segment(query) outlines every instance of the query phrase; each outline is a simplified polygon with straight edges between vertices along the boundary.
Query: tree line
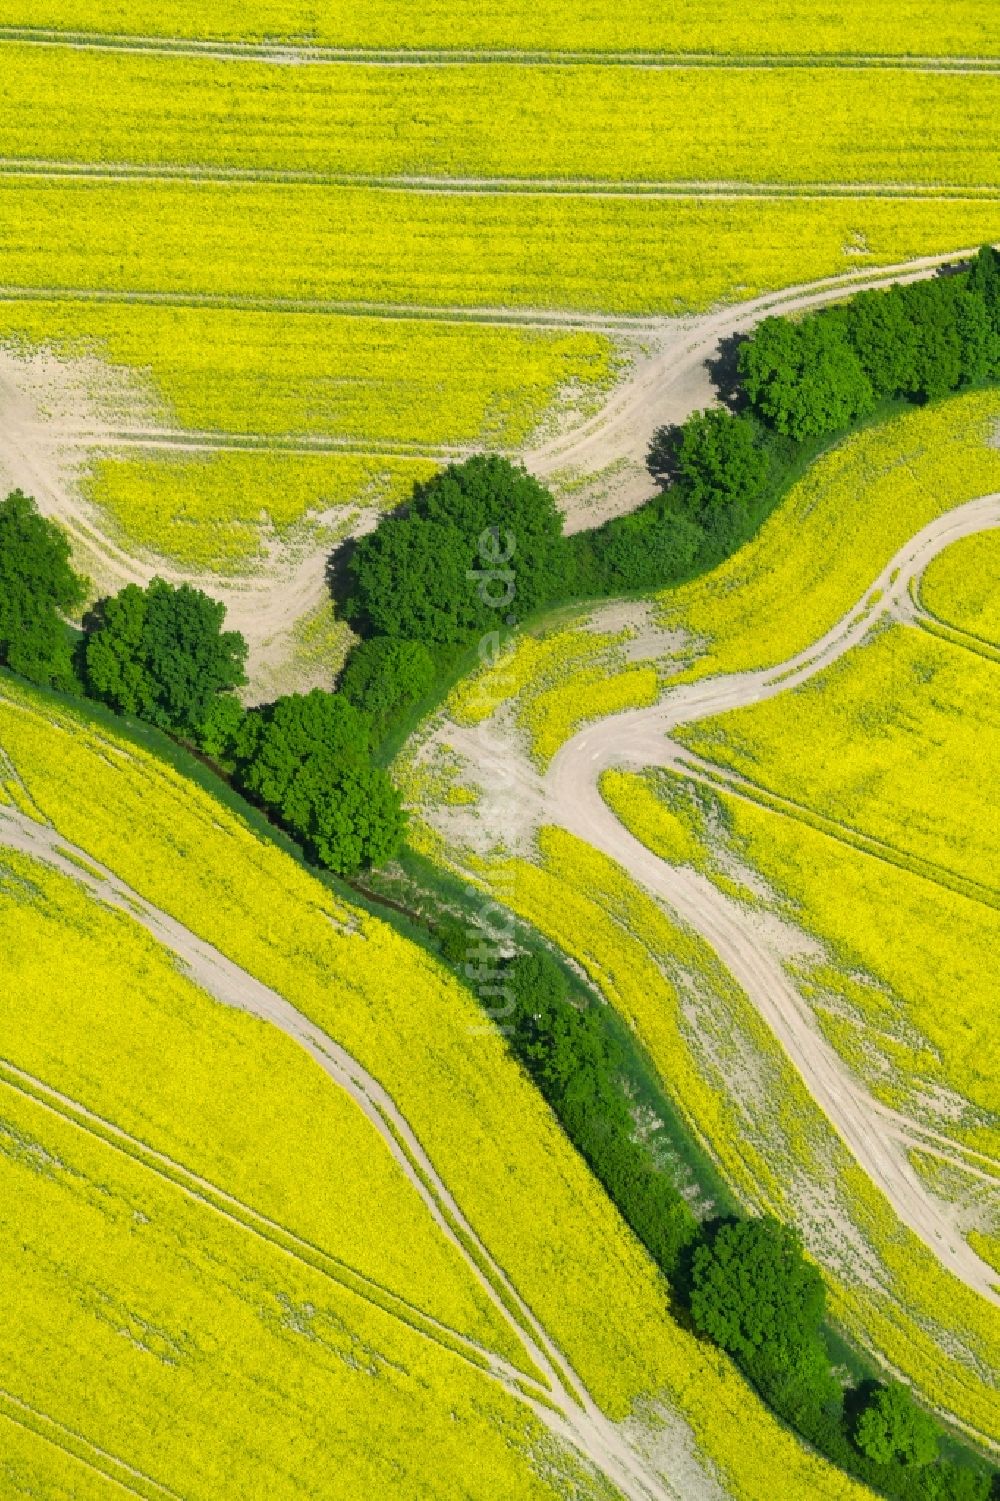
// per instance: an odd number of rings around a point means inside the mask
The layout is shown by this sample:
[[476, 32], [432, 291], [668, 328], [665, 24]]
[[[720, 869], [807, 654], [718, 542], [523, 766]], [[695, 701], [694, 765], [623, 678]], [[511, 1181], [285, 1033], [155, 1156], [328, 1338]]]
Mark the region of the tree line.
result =
[[[895, 401], [923, 402], [1000, 380], [1000, 254], [985, 246], [967, 269], [904, 285], [867, 292], [797, 319], [768, 317], [738, 346], [729, 405], [693, 414], [685, 423], [659, 430], [648, 460], [661, 492], [637, 511], [564, 538], [558, 508], [549, 492], [531, 477], [496, 458], [478, 458], [450, 468], [416, 489], [408, 507], [383, 518], [374, 532], [357, 542], [345, 568], [340, 603], [363, 636], [423, 644], [438, 664], [484, 631], [504, 630], [509, 614], [520, 622], [547, 606], [664, 588], [715, 566], [749, 538], [804, 464], [824, 446]], [[511, 553], [494, 575], [509, 573], [514, 590], [509, 609], [497, 605], [503, 594], [472, 586], [485, 573], [479, 542], [489, 530]]]
[[915, 1402], [899, 1381], [842, 1383], [827, 1343], [825, 1287], [817, 1267], [806, 1258], [798, 1233], [771, 1217], [719, 1218], [700, 1223], [668, 1171], [661, 1169], [637, 1137], [631, 1102], [623, 1086], [622, 1050], [602, 1021], [601, 1010], [544, 949], [510, 958], [501, 979], [511, 1003], [510, 1045], [555, 1112], [561, 1124], [669, 1282], [675, 1313], [702, 1336], [727, 1351], [773, 1410], [802, 1437], [849, 1474], [897, 1501], [987, 1501], [1000, 1495], [1000, 1474], [949, 1441], [934, 1417]]
[[[649, 460], [662, 492], [635, 512], [566, 538], [553, 495], [522, 468], [496, 456], [479, 456], [447, 468], [414, 489], [411, 501], [347, 548], [338, 571], [337, 603], [360, 635], [337, 684], [337, 708], [297, 696], [244, 714], [233, 694], [245, 683], [246, 642], [224, 627], [224, 609], [199, 590], [155, 580], [144, 590], [132, 584], [94, 607], [77, 642], [64, 623], [86, 598], [87, 586], [72, 570], [67, 539], [19, 493], [0, 506], [0, 661], [34, 681], [90, 695], [198, 744], [334, 869], [348, 872], [396, 847], [403, 821], [370, 756], [415, 705], [423, 701], [469, 644], [486, 635], [501, 638], [521, 621], [554, 604], [664, 587], [713, 566], [746, 540], [808, 453], [872, 415], [888, 400], [925, 401], [1000, 378], [1000, 254], [985, 246], [966, 270], [867, 293], [798, 318], [767, 317], [738, 349], [731, 405], [704, 411], [658, 434]], [[340, 805], [358, 825], [364, 797], [380, 812], [340, 855], [332, 797], [318, 798], [320, 783], [337, 784]], [[252, 770], [258, 756], [274, 756], [277, 741], [290, 743], [287, 785]], [[308, 809], [292, 782], [317, 790]]]

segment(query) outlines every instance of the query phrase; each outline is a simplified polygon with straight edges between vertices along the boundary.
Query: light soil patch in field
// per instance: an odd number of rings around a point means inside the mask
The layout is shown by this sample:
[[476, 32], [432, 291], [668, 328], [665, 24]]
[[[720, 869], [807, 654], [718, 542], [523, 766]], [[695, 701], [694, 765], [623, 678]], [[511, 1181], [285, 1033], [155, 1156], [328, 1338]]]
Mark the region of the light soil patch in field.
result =
[[[90, 578], [92, 598], [132, 582], [144, 584], [154, 575], [204, 588], [227, 605], [227, 624], [243, 633], [250, 645], [248, 701], [264, 700], [275, 685], [329, 686], [337, 661], [310, 650], [310, 621], [329, 608], [324, 562], [336, 538], [343, 535], [344, 514], [333, 511], [317, 519], [311, 550], [270, 544], [266, 566], [258, 576], [232, 581], [208, 580], [200, 570], [182, 570], [161, 557], [136, 554], [108, 537], [105, 515], [85, 498], [92, 457], [112, 442], [112, 422], [154, 425], [161, 414], [149, 389], [130, 372], [108, 366], [94, 358], [57, 359], [48, 354], [16, 355], [0, 350], [0, 488], [20, 488], [36, 500], [42, 512], [61, 522], [71, 537], [76, 565]], [[374, 526], [379, 512], [359, 509], [349, 527], [354, 536]], [[81, 447], [75, 437], [82, 422], [94, 435], [92, 447]], [[337, 650], [341, 652], [342, 630], [335, 633]]]

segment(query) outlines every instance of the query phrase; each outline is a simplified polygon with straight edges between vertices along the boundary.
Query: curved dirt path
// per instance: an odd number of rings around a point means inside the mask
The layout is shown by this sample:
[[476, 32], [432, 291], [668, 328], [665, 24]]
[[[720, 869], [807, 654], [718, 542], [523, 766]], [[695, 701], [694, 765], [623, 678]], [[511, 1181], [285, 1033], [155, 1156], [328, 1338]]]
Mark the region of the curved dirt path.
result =
[[[564, 471], [593, 476], [625, 460], [633, 471], [626, 482], [616, 488], [613, 507], [602, 510], [601, 519], [631, 510], [656, 493], [656, 486], [644, 467], [654, 433], [662, 426], [684, 421], [693, 411], [719, 403], [707, 366], [725, 339], [749, 332], [768, 315], [789, 314], [824, 305], [859, 291], [928, 278], [943, 265], [970, 257], [975, 251], [961, 250], [877, 269], [867, 268], [771, 293], [697, 317], [661, 320], [657, 352], [637, 360], [628, 378], [613, 393], [599, 414], [572, 430], [545, 441], [525, 454], [525, 465], [542, 480]], [[567, 515], [566, 532], [584, 529], [594, 523], [594, 514], [576, 506]]]
[[891, 559], [860, 601], [816, 643], [778, 666], [742, 673], [727, 674], [676, 688], [653, 708], [628, 711], [585, 728], [563, 746], [552, 761], [540, 787], [543, 815], [613, 858], [647, 890], [668, 903], [714, 950], [760, 1011], [794, 1063], [809, 1090], [867, 1175], [880, 1188], [898, 1215], [951, 1272], [998, 1305], [997, 1272], [974, 1253], [911, 1167], [900, 1141], [907, 1119], [881, 1106], [853, 1076], [819, 1030], [807, 1006], [789, 980], [778, 955], [769, 949], [752, 917], [722, 895], [704, 875], [663, 862], [623, 826], [599, 794], [599, 777], [610, 767], [677, 766], [688, 753], [668, 736], [677, 726], [767, 699], [814, 676], [862, 641], [876, 621], [887, 614], [906, 613], [911, 584], [934, 556], [959, 538], [1000, 525], [999, 492], [963, 505], [927, 525]]
[[[700, 316], [619, 318], [538, 310], [395, 308], [383, 311], [387, 316], [511, 322], [526, 327], [600, 330], [639, 341], [654, 352], [640, 357], [598, 415], [528, 450], [523, 456], [527, 467], [545, 481], [564, 469], [592, 476], [623, 460], [631, 469], [599, 516], [577, 498], [567, 505], [566, 531], [579, 530], [608, 515], [632, 510], [656, 491], [644, 465], [654, 431], [717, 401], [705, 362], [714, 356], [721, 340], [748, 330], [770, 313], [788, 313], [834, 301], [849, 292], [932, 276], [941, 265], [972, 255], [970, 249], [877, 269], [863, 268], [805, 286], [793, 287]], [[207, 584], [205, 575], [158, 558], [136, 556], [106, 537], [99, 520], [65, 475], [59, 461], [62, 429], [66, 428], [67, 448], [84, 449], [80, 431], [93, 432], [96, 450], [110, 442], [177, 445], [179, 433], [142, 424], [132, 433], [122, 424], [112, 436], [87, 421], [47, 421], [18, 385], [15, 363], [0, 350], [0, 477], [34, 495], [42, 511], [58, 520], [72, 536], [84, 564], [111, 589], [132, 581], [144, 585], [155, 573], [173, 583]], [[328, 600], [325, 548], [295, 559], [276, 555], [259, 574], [208, 583], [211, 592], [226, 605], [229, 624], [248, 640], [250, 684], [270, 682], [281, 661], [295, 653], [295, 623]], [[185, 304], [200, 300], [152, 294], [133, 300]], [[44, 297], [44, 289], [0, 289], [0, 296]], [[87, 294], [88, 300], [131, 301], [129, 294]], [[378, 310], [352, 305], [330, 310], [365, 316]], [[208, 443], [208, 434], [192, 434], [195, 446]], [[460, 457], [457, 449], [440, 457]]]
[[13, 808], [0, 805], [0, 843], [48, 864], [83, 885], [93, 897], [135, 919], [178, 960], [194, 982], [220, 1002], [261, 1018], [291, 1036], [360, 1108], [426, 1206], [435, 1223], [460, 1254], [469, 1271], [544, 1376], [547, 1390], [493, 1356], [486, 1373], [527, 1404], [555, 1438], [577, 1450], [631, 1501], [673, 1501], [673, 1492], [609, 1421], [570, 1369], [567, 1361], [463, 1213], [394, 1100], [361, 1064], [283, 998], [166, 913], [146, 900], [85, 851], [74, 847], [54, 829]]

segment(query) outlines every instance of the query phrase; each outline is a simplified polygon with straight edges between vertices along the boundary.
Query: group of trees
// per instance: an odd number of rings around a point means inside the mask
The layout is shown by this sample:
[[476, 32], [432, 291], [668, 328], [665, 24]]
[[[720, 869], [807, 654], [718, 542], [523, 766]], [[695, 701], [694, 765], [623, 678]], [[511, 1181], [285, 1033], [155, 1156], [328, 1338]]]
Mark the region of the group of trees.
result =
[[1000, 379], [1000, 255], [991, 247], [983, 247], [968, 271], [879, 291], [860, 292], [842, 305], [810, 313], [797, 322], [775, 316], [764, 320], [740, 349], [738, 363], [744, 391], [755, 412], [775, 431], [798, 441], [835, 433], [870, 415], [886, 398], [935, 399], [961, 388]]
[[122, 713], [191, 739], [199, 738], [219, 695], [244, 685], [247, 645], [240, 633], [223, 630], [225, 606], [186, 584], [177, 588], [156, 577], [145, 589], [131, 583], [115, 595], [100, 600], [89, 618], [82, 653], [85, 685], [90, 694]]
[[622, 1058], [596, 1011], [572, 994], [568, 978], [555, 960], [542, 951], [513, 958], [502, 972], [502, 986], [510, 1011], [508, 1026], [512, 1047], [537, 1083], [571, 1139], [663, 1270], [669, 1274], [676, 1272], [683, 1251], [697, 1236], [697, 1221], [669, 1177], [658, 1171], [647, 1151], [635, 1139], [635, 1126], [627, 1099], [621, 1087]]
[[894, 399], [921, 401], [1000, 379], [1000, 254], [985, 246], [968, 270], [910, 284], [859, 293], [846, 302], [793, 319], [766, 318], [738, 348], [732, 410], [722, 408], [695, 414], [683, 424], [659, 430], [649, 454], [649, 468], [663, 487], [663, 494], [631, 514], [569, 539], [578, 594], [611, 593], [662, 587], [716, 564], [746, 540], [804, 461], [824, 442], [871, 416], [881, 404]]
[[88, 586], [72, 570], [68, 543], [58, 526], [40, 516], [30, 499], [16, 491], [0, 504], [0, 661], [33, 682], [89, 696], [194, 744], [227, 768], [237, 786], [295, 835], [315, 861], [344, 876], [386, 859], [397, 850], [404, 822], [400, 799], [385, 771], [371, 764], [373, 722], [385, 712], [385, 699], [424, 690], [431, 661], [423, 647], [394, 649], [380, 655], [369, 647], [352, 667], [349, 692], [290, 695], [246, 712], [233, 691], [246, 684], [247, 643], [238, 632], [224, 630], [225, 607], [198, 589], [154, 579], [145, 589], [133, 584], [99, 601], [86, 618], [84, 632], [75, 632], [65, 618], [83, 604]]
[[523, 469], [496, 456], [478, 456], [445, 469], [417, 488], [405, 509], [383, 518], [375, 530], [357, 541], [347, 567], [353, 588], [345, 602], [345, 613], [367, 634], [452, 649], [486, 631], [524, 617], [559, 596], [565, 590], [567, 557], [562, 535], [562, 519], [551, 494]]
[[637, 1139], [629, 1094], [623, 1086], [623, 1057], [602, 1013], [544, 950], [507, 960], [500, 988], [510, 1012], [506, 1018], [511, 1047], [543, 1092], [570, 1137], [670, 1281], [675, 1302], [698, 1332], [729, 1353], [780, 1416], [844, 1469], [898, 1501], [986, 1501], [992, 1492], [989, 1468], [940, 1458], [941, 1429], [900, 1384], [867, 1382], [845, 1389], [832, 1364], [825, 1336], [825, 1289], [819, 1270], [805, 1255], [797, 1232], [768, 1216], [698, 1222], [670, 1175]]
[[86, 582], [72, 570], [69, 544], [63, 532], [39, 516], [33, 502], [20, 491], [13, 492], [0, 505], [0, 662], [32, 681], [47, 686], [71, 689], [76, 680], [72, 658], [73, 635], [64, 618], [80, 608], [86, 596]]
[[316, 861], [341, 875], [351, 876], [363, 866], [379, 865], [397, 851], [404, 826], [400, 797], [384, 770], [371, 764], [371, 733], [368, 719], [341, 694], [315, 689], [306, 694], [293, 694], [248, 712], [235, 722], [218, 750], [231, 762], [234, 783], [283, 823]]

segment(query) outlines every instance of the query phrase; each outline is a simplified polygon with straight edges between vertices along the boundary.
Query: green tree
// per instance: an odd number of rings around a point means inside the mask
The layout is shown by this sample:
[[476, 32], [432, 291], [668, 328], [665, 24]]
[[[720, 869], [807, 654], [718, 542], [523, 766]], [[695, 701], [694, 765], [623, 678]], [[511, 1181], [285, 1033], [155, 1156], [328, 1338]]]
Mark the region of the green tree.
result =
[[879, 1388], [860, 1413], [855, 1426], [855, 1440], [860, 1451], [876, 1463], [885, 1465], [895, 1462], [909, 1466], [925, 1466], [937, 1459], [939, 1444], [939, 1431], [934, 1419], [915, 1404], [906, 1388], [899, 1382], [891, 1382]]
[[207, 755], [221, 762], [228, 762], [237, 755], [247, 721], [247, 712], [237, 698], [230, 694], [219, 694], [213, 700], [198, 732], [198, 744]]
[[748, 1368], [766, 1400], [788, 1421], [800, 1430], [814, 1424], [819, 1416], [833, 1415], [839, 1423], [842, 1416], [843, 1391], [831, 1367], [826, 1346], [819, 1338], [811, 1338], [797, 1350], [779, 1355], [763, 1352], [754, 1357]]
[[633, 512], [610, 520], [594, 531], [581, 531], [565, 539], [574, 592], [579, 595], [616, 593], [661, 587], [688, 575], [705, 542], [705, 533], [701, 525], [677, 509], [673, 491], [653, 499]]
[[354, 592], [345, 605], [346, 613], [373, 633], [436, 645], [456, 645], [480, 630], [502, 629], [509, 621], [523, 617], [557, 595], [565, 581], [565, 552], [561, 535], [561, 518], [551, 494], [522, 468], [496, 456], [479, 456], [449, 467], [415, 490], [412, 502], [403, 513], [385, 516], [373, 533], [359, 539], [347, 566]]
[[288, 821], [302, 837], [311, 853], [326, 867], [343, 876], [352, 876], [362, 867], [382, 864], [398, 851], [405, 823], [400, 797], [386, 773], [377, 767], [349, 763], [335, 766], [316, 758], [304, 765], [285, 804], [289, 814]]
[[1000, 252], [991, 245], [985, 245], [973, 260], [968, 275], [968, 288], [971, 294], [982, 302], [994, 334], [1000, 337]]
[[990, 1497], [999, 1494], [993, 1487], [989, 1473], [973, 1469], [969, 1466], [943, 1462], [921, 1472], [922, 1490], [920, 1501], [990, 1501]]
[[907, 307], [899, 296], [897, 287], [890, 292], [875, 290], [861, 292], [851, 299], [847, 309], [847, 322], [851, 340], [861, 365], [875, 393], [882, 397], [913, 391], [917, 358], [917, 329]]
[[349, 655], [338, 685], [338, 692], [370, 719], [375, 739], [381, 739], [393, 718], [428, 693], [434, 680], [434, 662], [426, 646], [420, 641], [396, 640], [382, 635], [358, 643]]
[[748, 397], [767, 422], [778, 432], [799, 440], [836, 432], [874, 411], [876, 395], [847, 334], [847, 321], [840, 309], [807, 316], [798, 323], [775, 317], [765, 319], [739, 351], [738, 365]]
[[246, 642], [238, 632], [224, 632], [225, 606], [189, 585], [175, 587], [156, 577], [144, 590], [131, 583], [116, 595], [102, 600], [95, 610], [95, 624], [86, 641], [85, 658], [88, 690], [121, 713], [132, 714], [170, 731], [197, 737], [208, 719], [215, 697], [245, 683]]
[[280, 818], [317, 860], [341, 875], [353, 875], [361, 866], [381, 863], [397, 850], [405, 824], [400, 798], [385, 772], [370, 765], [368, 720], [343, 697], [316, 689], [307, 694], [286, 696], [265, 709], [251, 711], [236, 737], [237, 782]]
[[945, 280], [918, 282], [895, 291], [915, 330], [914, 364], [909, 382], [902, 388], [903, 394], [936, 400], [956, 389], [963, 381], [963, 344], [960, 321], [966, 297], [964, 282], [956, 277]]
[[722, 408], [692, 414], [677, 430], [674, 441], [675, 471], [685, 507], [698, 519], [705, 520], [711, 513], [733, 504], [747, 506], [759, 495], [767, 476], [769, 458], [758, 442], [754, 421], [745, 416], [733, 414]]
[[367, 764], [369, 750], [368, 723], [343, 696], [315, 689], [306, 694], [291, 694], [248, 716], [256, 727], [247, 735], [240, 775], [243, 786], [262, 802], [283, 812], [288, 821], [298, 826], [295, 814], [295, 783], [309, 762], [319, 762], [325, 768]]
[[72, 664], [70, 636], [61, 616], [78, 608], [84, 601], [86, 584], [71, 568], [69, 543], [59, 526], [41, 517], [32, 499], [15, 490], [0, 505], [0, 661], [36, 683], [64, 688], [77, 686]]
[[710, 1243], [697, 1248], [692, 1263], [691, 1313], [697, 1328], [749, 1364], [759, 1357], [770, 1363], [794, 1360], [818, 1335], [824, 1312], [824, 1287], [818, 1270], [805, 1260], [797, 1232], [768, 1216], [720, 1225]]

